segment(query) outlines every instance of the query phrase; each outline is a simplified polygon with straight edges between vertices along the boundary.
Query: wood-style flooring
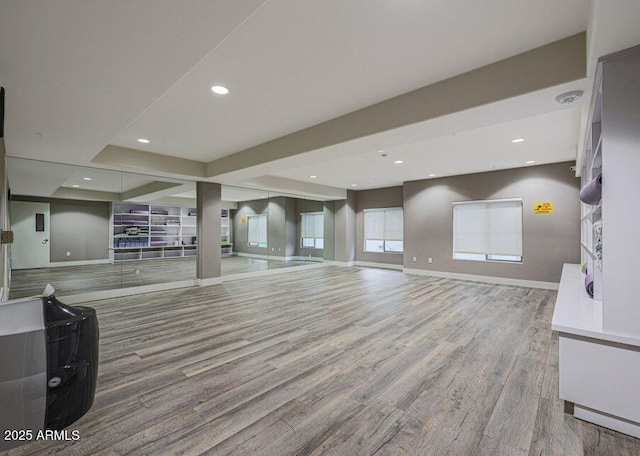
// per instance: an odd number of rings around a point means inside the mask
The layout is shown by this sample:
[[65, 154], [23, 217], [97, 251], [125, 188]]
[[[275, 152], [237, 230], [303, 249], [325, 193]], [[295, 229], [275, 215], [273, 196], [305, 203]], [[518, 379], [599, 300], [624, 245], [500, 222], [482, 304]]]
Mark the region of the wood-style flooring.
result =
[[[58, 296], [67, 296], [82, 293], [156, 284], [189, 280], [195, 279], [196, 273], [195, 257], [189, 258], [158, 259], [75, 266], [65, 266], [33, 269], [13, 270], [11, 276], [10, 299], [39, 295], [48, 283], [53, 285]], [[234, 256], [222, 258], [222, 276], [311, 264], [316, 262], [270, 260]]]
[[97, 397], [91, 411], [68, 429], [80, 431], [79, 442], [37, 442], [7, 452], [11, 455], [289, 455], [639, 455], [639, 440], [564, 415], [563, 404], [558, 398], [558, 341], [549, 328], [556, 295], [551, 291], [405, 275], [397, 271], [329, 266], [205, 287], [176, 290], [93, 302], [100, 320], [100, 358]]

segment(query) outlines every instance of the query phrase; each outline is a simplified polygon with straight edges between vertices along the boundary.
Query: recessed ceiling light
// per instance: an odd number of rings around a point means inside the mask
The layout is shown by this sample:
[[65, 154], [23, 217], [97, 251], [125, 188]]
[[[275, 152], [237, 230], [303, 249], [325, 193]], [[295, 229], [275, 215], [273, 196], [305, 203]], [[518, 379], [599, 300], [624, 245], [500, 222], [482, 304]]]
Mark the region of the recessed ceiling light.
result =
[[517, 138], [512, 140], [512, 143], [520, 143], [525, 141], [525, 139], [523, 138]]
[[533, 164], [536, 162], [533, 160], [528, 160], [530, 161], [525, 161], [525, 164]]
[[384, 151], [384, 149], [380, 149], [379, 151], [378, 149], [378, 153], [383, 153]]
[[225, 95], [229, 93], [229, 89], [227, 87], [219, 85], [215, 85], [211, 87], [212, 92], [219, 95]]
[[93, 179], [90, 177], [83, 177], [83, 180], [87, 181], [91, 181]]
[[140, 138], [136, 140], [138, 141], [138, 142], [146, 144], [150, 143], [150, 141], [148, 139]]
[[317, 176], [315, 175], [310, 175], [312, 176], [308, 176], [313, 179], [317, 178]]
[[401, 160], [397, 160], [393, 162], [396, 164], [401, 164], [404, 162]]
[[428, 174], [428, 177], [436, 177], [436, 174]]
[[357, 187], [357, 184], [351, 184], [352, 187]]
[[73, 188], [77, 188], [81, 187], [77, 184], [72, 185]]

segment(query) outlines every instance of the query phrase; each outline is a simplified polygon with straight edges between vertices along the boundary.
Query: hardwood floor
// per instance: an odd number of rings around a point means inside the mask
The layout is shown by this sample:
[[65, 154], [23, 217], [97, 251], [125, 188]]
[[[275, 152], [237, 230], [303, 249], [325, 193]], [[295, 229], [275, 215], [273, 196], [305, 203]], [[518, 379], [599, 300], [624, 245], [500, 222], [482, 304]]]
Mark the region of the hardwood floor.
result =
[[578, 420], [563, 412], [563, 403], [558, 400], [558, 341], [549, 328], [556, 292], [405, 275], [395, 270], [326, 267], [226, 283], [218, 286], [178, 290], [93, 302], [98, 312], [101, 333], [98, 390], [93, 409], [69, 429], [81, 432], [78, 442], [37, 442], [7, 452], [11, 455], [40, 454], [79, 455], [322, 455], [639, 455], [640, 441]]
[[[159, 259], [99, 264], [18, 270], [12, 271], [11, 280], [10, 299], [32, 296], [41, 294], [48, 282], [55, 286], [57, 296], [69, 296], [74, 294], [164, 283], [169, 280], [174, 281], [194, 280], [196, 275], [195, 257], [186, 258]], [[222, 276], [311, 264], [316, 262], [269, 260], [233, 256], [222, 258]]]

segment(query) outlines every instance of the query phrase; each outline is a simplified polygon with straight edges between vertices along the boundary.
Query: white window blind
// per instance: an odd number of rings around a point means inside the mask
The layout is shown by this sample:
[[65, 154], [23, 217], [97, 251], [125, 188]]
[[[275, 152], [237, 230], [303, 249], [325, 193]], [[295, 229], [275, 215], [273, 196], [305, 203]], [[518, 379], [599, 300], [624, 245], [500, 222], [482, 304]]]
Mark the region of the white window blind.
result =
[[301, 247], [321, 249], [323, 248], [324, 227], [324, 221], [323, 212], [310, 212], [306, 213], [301, 213]]
[[519, 261], [523, 255], [522, 244], [522, 199], [517, 199], [503, 200], [476, 201], [453, 203], [454, 249], [454, 258], [471, 259], [468, 255], [483, 255], [487, 259], [494, 259], [489, 257], [516, 257]]
[[324, 228], [324, 220], [322, 212], [311, 212], [307, 213], [301, 213], [302, 221], [301, 219], [302, 235], [303, 238], [323, 238]]
[[258, 215], [248, 216], [247, 219], [248, 239], [248, 243], [250, 246], [267, 247], [267, 214], [260, 214]]
[[403, 208], [386, 208], [384, 209], [369, 209], [364, 211], [364, 235], [365, 241], [364, 246], [364, 250], [368, 252], [387, 252], [402, 253], [403, 249]]

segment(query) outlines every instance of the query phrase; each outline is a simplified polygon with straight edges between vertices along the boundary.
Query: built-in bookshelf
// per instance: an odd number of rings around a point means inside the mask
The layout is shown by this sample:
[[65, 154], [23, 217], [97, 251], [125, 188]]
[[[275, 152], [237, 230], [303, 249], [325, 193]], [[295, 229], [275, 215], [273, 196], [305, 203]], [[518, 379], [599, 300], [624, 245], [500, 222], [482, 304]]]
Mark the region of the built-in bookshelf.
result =
[[196, 228], [197, 213], [195, 208], [122, 202], [112, 203], [110, 230], [110, 261], [114, 262], [161, 258], [178, 258], [195, 256], [197, 247]]
[[[596, 74], [584, 147], [581, 153], [581, 175], [583, 191], [601, 174], [597, 198], [584, 198], [591, 204], [582, 204], [581, 235], [582, 262], [587, 266], [564, 264], [551, 328], [559, 333], [559, 397], [571, 403], [576, 417], [640, 438], [640, 338], [640, 311], [637, 282], [640, 272], [638, 257], [640, 250], [640, 212], [634, 207], [640, 191], [637, 172], [640, 167], [640, 136], [640, 46], [600, 58]], [[586, 290], [593, 274], [593, 298]]]
[[230, 209], [222, 209], [221, 214], [221, 254], [224, 256], [231, 256], [233, 253], [233, 245], [231, 235], [231, 228]]

